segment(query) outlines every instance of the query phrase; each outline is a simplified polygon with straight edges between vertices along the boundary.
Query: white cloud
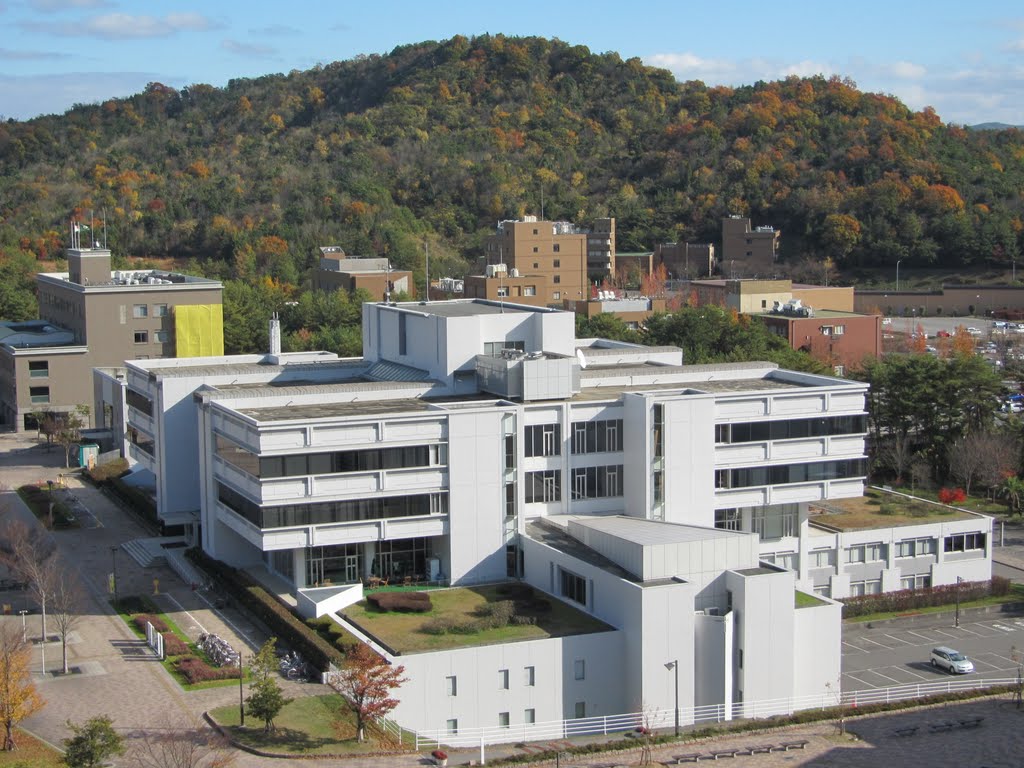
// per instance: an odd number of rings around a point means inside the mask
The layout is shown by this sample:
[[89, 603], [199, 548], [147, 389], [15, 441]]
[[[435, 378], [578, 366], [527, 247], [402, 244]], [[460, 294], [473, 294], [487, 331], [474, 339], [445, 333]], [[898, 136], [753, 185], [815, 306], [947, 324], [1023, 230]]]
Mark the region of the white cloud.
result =
[[120, 13], [113, 13], [89, 17], [77, 22], [55, 22], [29, 21], [19, 22], [18, 26], [28, 31], [70, 37], [81, 37], [86, 36], [109, 40], [162, 38], [171, 36], [183, 31], [199, 31], [217, 28], [218, 25], [200, 14], [190, 13], [170, 14], [162, 18], [145, 15], [135, 15]]
[[1024, 52], [1024, 38], [1023, 38], [1012, 41], [1005, 46], [1004, 45], [1004, 50], [1011, 52]]
[[[52, 75], [14, 76], [0, 76], [0, 106], [3, 119], [26, 120], [44, 114], [62, 114], [74, 104], [85, 104], [98, 103], [111, 98], [125, 97], [144, 90], [147, 83], [155, 81], [170, 83], [178, 81], [165, 73], [138, 72], [71, 72]], [[10, 105], [18, 105], [15, 111], [7, 111]]]
[[274, 24], [265, 27], [250, 29], [251, 34], [272, 36], [276, 37], [287, 36], [297, 36], [301, 34], [300, 30], [296, 28], [281, 24]]
[[40, 61], [64, 59], [68, 58], [69, 54], [62, 52], [40, 51], [16, 50], [0, 48], [0, 60], [19, 61]]
[[30, 6], [37, 11], [49, 13], [60, 12], [68, 10], [75, 10], [108, 7], [112, 4], [107, 0], [30, 0]]
[[221, 42], [221, 47], [225, 50], [231, 53], [242, 56], [253, 56], [262, 57], [276, 54], [278, 50], [271, 46], [249, 43], [245, 43], [230, 39], [226, 39]]
[[644, 58], [645, 63], [652, 66], [668, 69], [681, 81], [698, 79], [712, 85], [727, 81], [732, 82], [736, 75], [734, 63], [723, 59], [705, 59], [691, 53], [664, 53], [654, 54]]
[[887, 71], [891, 76], [903, 79], [918, 79], [924, 77], [927, 73], [927, 69], [920, 65], [904, 61], [897, 61], [880, 67], [881, 71]]

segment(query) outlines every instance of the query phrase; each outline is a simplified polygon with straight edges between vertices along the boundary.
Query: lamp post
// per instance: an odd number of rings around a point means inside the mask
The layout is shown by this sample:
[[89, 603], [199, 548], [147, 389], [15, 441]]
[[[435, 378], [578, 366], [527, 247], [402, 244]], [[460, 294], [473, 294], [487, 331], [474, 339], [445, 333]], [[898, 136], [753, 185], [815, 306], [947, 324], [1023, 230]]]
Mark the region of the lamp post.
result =
[[26, 619], [27, 609], [23, 609], [19, 611], [22, 618], [23, 624], [23, 643], [27, 643], [27, 630]]
[[958, 576], [957, 578], [955, 619], [955, 627], [960, 627], [960, 585], [963, 581], [962, 577]]
[[238, 655], [239, 667], [239, 696], [240, 718], [240, 726], [244, 727], [245, 718], [243, 686], [244, 674], [244, 665], [242, 652], [241, 648]]
[[118, 584], [118, 580], [116, 566], [116, 556], [119, 546], [115, 545], [110, 547], [112, 559], [112, 575], [113, 589], [115, 609], [116, 609], [119, 603]]
[[679, 667], [678, 660], [674, 660], [665, 664], [666, 669], [674, 671], [674, 734], [677, 739], [680, 734], [679, 701]]
[[897, 261], [896, 268], [896, 292], [899, 293], [899, 269], [902, 259]]

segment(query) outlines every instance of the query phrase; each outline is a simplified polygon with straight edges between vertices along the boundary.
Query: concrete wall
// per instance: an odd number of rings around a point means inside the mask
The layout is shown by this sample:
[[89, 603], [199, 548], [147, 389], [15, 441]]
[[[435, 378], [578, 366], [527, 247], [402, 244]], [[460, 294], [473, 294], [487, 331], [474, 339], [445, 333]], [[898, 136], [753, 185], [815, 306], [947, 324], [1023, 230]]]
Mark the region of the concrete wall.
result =
[[796, 697], [819, 695], [830, 691], [838, 693], [841, 679], [842, 605], [830, 600], [823, 600], [821, 605], [803, 607], [795, 610], [792, 655], [795, 661], [791, 696]]

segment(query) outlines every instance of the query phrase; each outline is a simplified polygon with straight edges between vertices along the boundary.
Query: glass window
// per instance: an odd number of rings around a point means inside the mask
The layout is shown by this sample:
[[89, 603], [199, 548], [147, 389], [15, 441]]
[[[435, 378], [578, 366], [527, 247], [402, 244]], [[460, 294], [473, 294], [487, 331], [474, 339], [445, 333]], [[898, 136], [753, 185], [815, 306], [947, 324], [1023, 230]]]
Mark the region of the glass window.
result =
[[566, 598], [582, 605], [586, 605], [587, 600], [585, 579], [567, 570], [560, 569], [561, 579], [561, 588], [562, 596]]
[[445, 678], [446, 684], [446, 692], [448, 696], [457, 696], [457, 680], [456, 676], [448, 676]]
[[159, 343], [166, 343], [170, 341], [170, 332], [166, 330], [156, 330], [154, 336], [155, 334], [155, 341]]
[[529, 724], [535, 723], [535, 709], [531, 708], [524, 710], [524, 723]]
[[535, 685], [535, 666], [528, 666], [524, 668], [524, 686], [531, 687]]
[[48, 377], [48, 361], [44, 360], [39, 361], [29, 361], [28, 368], [30, 378], [43, 378]]
[[144, 304], [137, 304], [133, 306], [133, 318], [139, 319], [148, 317], [148, 305]]
[[721, 529], [739, 531], [741, 523], [741, 513], [739, 509], [722, 509], [715, 511], [715, 527]]
[[143, 343], [148, 343], [148, 331], [142, 330], [135, 330], [133, 334], [134, 343], [138, 344]]
[[574, 714], [575, 718], [584, 718], [586, 715], [586, 709], [585, 702], [580, 701], [575, 703]]
[[553, 300], [557, 301], [561, 299], [561, 292], [557, 291], [556, 291], [552, 293]]
[[499, 679], [498, 681], [499, 685], [499, 689], [504, 690], [509, 689], [509, 669], [500, 669], [498, 675]]
[[448, 719], [446, 722], [446, 728], [449, 735], [454, 735], [458, 734], [458, 719]]
[[581, 659], [576, 659], [574, 662], [574, 680], [585, 680], [585, 660]]
[[533, 425], [525, 427], [525, 456], [530, 457], [553, 456], [560, 455], [561, 441], [561, 424], [545, 424], [543, 425]]
[[167, 304], [154, 304], [154, 316], [159, 317], [166, 317], [169, 313]]
[[525, 499], [526, 503], [556, 502], [561, 500], [561, 472], [557, 470], [546, 470], [526, 473], [526, 484]]
[[858, 545], [847, 548], [847, 557], [846, 561], [849, 563], [865, 562], [865, 547], [862, 545]]
[[510, 716], [509, 712], [500, 712], [498, 715], [498, 723], [499, 727], [506, 728], [510, 727]]
[[44, 404], [50, 402], [50, 392], [48, 386], [29, 387], [31, 404]]

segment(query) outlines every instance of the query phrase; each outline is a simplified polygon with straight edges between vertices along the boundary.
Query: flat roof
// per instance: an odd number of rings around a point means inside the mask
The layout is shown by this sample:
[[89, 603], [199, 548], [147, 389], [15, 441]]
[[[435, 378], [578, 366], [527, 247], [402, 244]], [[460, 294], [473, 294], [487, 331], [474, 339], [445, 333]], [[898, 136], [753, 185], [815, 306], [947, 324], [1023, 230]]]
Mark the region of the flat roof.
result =
[[494, 315], [498, 314], [555, 311], [540, 307], [535, 307], [507, 302], [487, 301], [472, 299], [462, 299], [449, 301], [427, 302], [405, 302], [389, 305], [398, 309], [443, 317], [469, 317], [481, 315]]
[[780, 318], [792, 320], [808, 320], [838, 318], [847, 318], [870, 317], [874, 316], [864, 313], [823, 309], [818, 309], [810, 307], [814, 312], [813, 316], [808, 317], [772, 312], [764, 312], [756, 313], [754, 316], [772, 318]]
[[572, 521], [584, 527], [610, 534], [627, 541], [641, 545], [656, 545], [690, 543], [714, 539], [745, 538], [753, 534], [722, 529], [651, 520], [623, 515], [612, 516], [571, 517]]

